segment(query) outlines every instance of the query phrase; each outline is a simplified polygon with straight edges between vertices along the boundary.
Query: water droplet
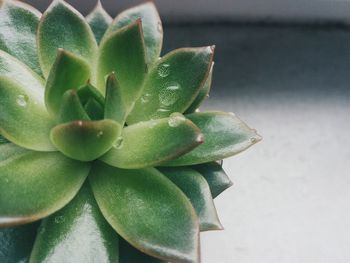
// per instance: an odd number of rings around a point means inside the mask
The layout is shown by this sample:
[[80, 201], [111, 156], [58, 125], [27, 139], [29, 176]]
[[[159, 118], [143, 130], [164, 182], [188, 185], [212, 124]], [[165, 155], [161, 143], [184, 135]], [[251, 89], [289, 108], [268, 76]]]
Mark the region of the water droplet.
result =
[[103, 137], [104, 132], [102, 131], [100, 131], [97, 133], [97, 136], [99, 139], [102, 135]]
[[18, 95], [16, 99], [17, 104], [22, 107], [26, 107], [28, 102], [28, 96], [26, 95]]
[[204, 135], [203, 134], [199, 134], [196, 139], [196, 142], [200, 143], [204, 142]]
[[169, 118], [168, 123], [170, 127], [176, 127], [178, 126], [186, 120], [186, 118], [180, 113], [172, 113]]
[[83, 122], [82, 121], [78, 121], [78, 126], [81, 126], [79, 127], [83, 126]]
[[164, 32], [163, 31], [162, 24], [160, 21], [157, 23], [157, 29], [159, 32], [160, 33]]
[[251, 143], [256, 143], [257, 142], [257, 138], [253, 137], [251, 138], [250, 139]]
[[62, 216], [56, 216], [54, 220], [55, 222], [55, 223], [59, 224], [64, 222], [65, 220], [64, 216], [60, 215]]
[[145, 93], [147, 94], [143, 94], [141, 97], [141, 103], [148, 103], [149, 102], [151, 98], [151, 94]]
[[119, 136], [116, 141], [114, 145], [115, 148], [120, 149], [123, 147], [123, 137]]
[[167, 85], [166, 86], [166, 87], [161, 90], [159, 94], [159, 100], [162, 105], [166, 106], [170, 106], [177, 102], [180, 96], [180, 93], [181, 89], [179, 84], [175, 83], [171, 83]]
[[164, 78], [168, 76], [169, 76], [170, 72], [170, 65], [165, 63], [164, 63], [160, 65], [159, 64], [158, 71], [158, 75], [163, 78]]

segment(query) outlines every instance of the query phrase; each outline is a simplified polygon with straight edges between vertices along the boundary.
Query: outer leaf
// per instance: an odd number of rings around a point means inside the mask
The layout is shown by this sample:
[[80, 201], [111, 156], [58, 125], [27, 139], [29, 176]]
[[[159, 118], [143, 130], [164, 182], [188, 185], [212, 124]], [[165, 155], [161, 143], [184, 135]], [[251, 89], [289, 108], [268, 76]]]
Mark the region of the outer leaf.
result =
[[92, 263], [102, 262], [105, 263], [118, 263], [118, 236], [108, 224], [100, 212], [89, 185], [85, 184], [74, 199], [64, 208], [48, 218], [43, 220], [31, 255], [30, 262], [34, 263], [39, 262], [52, 262], [79, 263], [77, 262]]
[[5, 52], [0, 50], [0, 76], [6, 76], [15, 80], [28, 89], [35, 90], [39, 93], [43, 93], [44, 80], [40, 77], [27, 66], [18, 60], [14, 57]]
[[129, 116], [127, 122], [131, 124], [141, 121], [167, 117], [174, 112], [184, 112], [191, 104], [198, 94], [199, 91], [207, 77], [213, 57], [213, 49], [210, 47], [204, 47], [200, 48], [185, 48], [176, 50], [169, 53], [159, 60], [150, 71], [145, 81], [141, 97], [136, 101], [135, 106]]
[[125, 108], [124, 104], [122, 100], [121, 88], [119, 83], [117, 79], [116, 78], [115, 73], [113, 73], [108, 76], [106, 87], [106, 94], [105, 103], [104, 116], [106, 119], [110, 119], [114, 120], [123, 125], [125, 121]]
[[154, 166], [167, 160], [175, 158], [191, 150], [203, 142], [203, 137], [198, 128], [191, 122], [185, 119], [182, 115], [180, 116], [176, 115], [169, 118], [139, 123], [124, 128], [119, 142], [105, 155], [100, 158], [103, 161], [113, 166], [130, 169], [131, 168], [138, 168]]
[[124, 240], [120, 238], [119, 243], [119, 255], [120, 253], [119, 262], [122, 263], [166, 263], [166, 262], [156, 258], [147, 255], [136, 249]]
[[95, 164], [89, 178], [97, 202], [105, 218], [122, 237], [135, 247], [145, 253], [155, 257], [174, 262], [198, 262], [198, 242], [199, 237], [198, 222], [192, 207], [185, 195], [169, 180], [157, 170], [152, 168], [139, 170], [123, 170], [111, 167], [99, 162]]
[[9, 1], [3, 0], [0, 4], [0, 49], [5, 51], [18, 59], [28, 66], [37, 73], [41, 74], [38, 58], [36, 40], [36, 33], [41, 13], [32, 7], [21, 2], [17, 1]]
[[108, 35], [115, 31], [136, 21], [136, 20], [141, 19], [142, 23], [142, 29], [144, 37], [145, 46], [147, 50], [147, 61], [149, 65], [153, 64], [158, 58], [160, 54], [162, 46], [163, 38], [163, 33], [162, 24], [159, 15], [155, 6], [153, 2], [147, 2], [145, 3], [126, 10], [118, 15], [113, 22], [107, 31], [106, 35]]
[[19, 226], [17, 227], [0, 229], [0, 262], [7, 263], [28, 262], [28, 261], [37, 231], [38, 225], [37, 223], [33, 224], [28, 224], [24, 226]]
[[89, 171], [90, 165], [69, 159], [57, 152], [51, 153], [35, 152], [23, 149], [11, 144], [0, 145], [0, 226], [7, 226], [32, 222], [50, 215], [64, 206], [74, 197], [83, 183]]
[[43, 91], [38, 87], [27, 85], [23, 86], [7, 77], [0, 77], [0, 132], [4, 137], [20, 146], [30, 149], [41, 151], [51, 151], [55, 150], [49, 139], [49, 134], [51, 129], [54, 125], [54, 121], [50, 117], [47, 112], [43, 100]]
[[164, 164], [164, 166], [178, 166], [198, 164], [226, 158], [236, 154], [248, 148], [257, 142], [261, 140], [261, 137], [257, 134], [255, 130], [251, 129], [238, 118], [235, 115], [221, 112], [205, 112], [201, 113], [195, 113], [185, 116], [195, 123], [200, 128], [204, 135], [205, 141], [204, 143], [192, 151], [176, 159]]
[[190, 200], [196, 212], [199, 219], [200, 227], [200, 231], [217, 230], [222, 230], [223, 228], [219, 220], [213, 200], [211, 194], [209, 186], [207, 182], [200, 173], [190, 168], [178, 167], [180, 168], [160, 168], [160, 171], [164, 174], [183, 191]]
[[212, 195], [213, 198], [217, 197], [220, 194], [225, 190], [233, 185], [232, 181], [230, 179], [222, 168], [221, 165], [215, 162], [209, 162], [211, 163], [206, 163], [199, 165], [193, 166], [193, 168], [200, 172], [202, 176], [206, 179], [209, 185]]
[[71, 6], [62, 0], [54, 0], [42, 17], [38, 28], [37, 39], [40, 63], [44, 76], [47, 77], [55, 60], [58, 48], [61, 48], [80, 56], [87, 60], [92, 65], [95, 59], [97, 48], [97, 44], [91, 29], [81, 14]]
[[62, 97], [65, 92], [70, 89], [77, 89], [85, 84], [89, 79], [91, 75], [90, 67], [85, 61], [71, 53], [63, 49], [59, 49], [55, 63], [53, 65], [48, 78], [45, 89], [45, 101], [47, 108], [53, 115], [57, 114], [62, 101]]
[[62, 104], [59, 111], [58, 118], [58, 123], [65, 123], [70, 122], [76, 120], [90, 120], [90, 119], [81, 103], [76, 91], [77, 90], [69, 90], [64, 93], [62, 100]]
[[196, 98], [191, 105], [186, 111], [187, 114], [195, 112], [204, 101], [205, 99], [209, 97], [209, 92], [211, 88], [214, 62], [213, 61], [210, 69], [209, 74], [203, 86], [200, 90], [199, 93]]
[[99, 157], [108, 151], [116, 140], [120, 133], [121, 128], [119, 124], [111, 120], [102, 120], [100, 121], [76, 121], [59, 125], [52, 129], [51, 134], [51, 139], [53, 143], [57, 148], [60, 151], [67, 156], [80, 161], [91, 161]]
[[97, 4], [90, 14], [86, 17], [86, 19], [90, 26], [95, 36], [97, 43], [101, 43], [100, 42], [107, 29], [111, 23], [112, 19], [108, 13], [106, 12], [101, 3], [100, 0], [97, 0]]
[[117, 75], [121, 90], [122, 98], [127, 109], [129, 109], [140, 94], [141, 93], [142, 85], [146, 72], [146, 67], [145, 52], [142, 33], [141, 30], [141, 21], [137, 20], [136, 22], [110, 35], [102, 41], [100, 46], [98, 64], [97, 68], [98, 86], [100, 90], [105, 91], [105, 77], [114, 71]]

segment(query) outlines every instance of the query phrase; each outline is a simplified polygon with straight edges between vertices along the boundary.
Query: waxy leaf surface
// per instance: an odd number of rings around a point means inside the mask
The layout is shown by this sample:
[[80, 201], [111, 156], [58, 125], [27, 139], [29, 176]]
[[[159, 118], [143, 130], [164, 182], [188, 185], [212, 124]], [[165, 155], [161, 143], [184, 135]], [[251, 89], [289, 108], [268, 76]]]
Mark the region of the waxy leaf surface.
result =
[[9, 1], [3, 0], [0, 4], [0, 49], [5, 51], [20, 60], [38, 74], [41, 74], [41, 71], [38, 59], [36, 40], [36, 33], [41, 13], [32, 7], [19, 1]]
[[192, 206], [185, 195], [168, 179], [162, 174], [154, 168], [135, 170], [124, 170], [108, 166], [102, 163], [95, 163], [92, 171], [89, 177], [96, 200], [105, 218], [119, 234], [128, 242], [138, 249], [149, 255], [169, 261], [174, 262], [193, 263], [198, 261], [198, 243], [199, 235], [198, 222]]
[[42, 225], [40, 226], [30, 260], [31, 263], [44, 262], [85, 263], [118, 263], [118, 236], [105, 220], [98, 207], [88, 183], [86, 183], [71, 202], [65, 207], [49, 217], [43, 220]]
[[203, 85], [208, 75], [213, 56], [213, 49], [210, 47], [204, 47], [200, 48], [185, 48], [172, 51], [160, 59], [150, 70], [145, 80], [141, 97], [136, 101], [135, 106], [126, 121], [130, 124], [151, 119], [168, 117], [172, 112], [184, 112], [191, 104], [198, 94], [200, 89]]
[[53, 115], [57, 114], [59, 110], [62, 100], [63, 95], [67, 90], [72, 89], [77, 89], [84, 85], [89, 79], [91, 75], [91, 71], [89, 66], [84, 60], [65, 50], [59, 48], [55, 62], [52, 67], [46, 84], [45, 91], [45, 100], [46, 106], [49, 112]]
[[0, 145], [0, 227], [32, 222], [45, 217], [57, 211], [69, 202], [79, 190], [88, 174], [90, 168], [90, 164], [76, 161], [68, 158], [57, 152], [50, 153], [30, 151], [11, 144]]
[[55, 125], [45, 108], [43, 97], [43, 90], [40, 86], [22, 85], [7, 77], [0, 77], [0, 133], [6, 138], [12, 142], [25, 148], [41, 151], [54, 151], [55, 149], [51, 143], [49, 136], [51, 128]]
[[196, 170], [206, 179], [209, 185], [212, 195], [213, 198], [217, 197], [220, 194], [225, 190], [233, 185], [232, 181], [230, 179], [223, 169], [221, 165], [216, 162], [209, 162], [211, 163], [206, 163], [194, 166], [192, 167]]
[[163, 38], [163, 30], [161, 21], [158, 13], [156, 8], [152, 2], [148, 2], [128, 9], [118, 15], [108, 29], [106, 35], [110, 34], [118, 30], [123, 27], [128, 25], [134, 22], [140, 18], [142, 22], [142, 31], [143, 33], [147, 56], [147, 63], [150, 65], [156, 61], [160, 54], [162, 46]]
[[[44, 76], [47, 77], [54, 62], [57, 54], [57, 49], [61, 48], [73, 53], [87, 60], [92, 66], [96, 58], [97, 44], [93, 32], [83, 16], [75, 9], [63, 0], [54, 0], [52, 3], [43, 15], [39, 24], [37, 35], [37, 40], [39, 55], [39, 60]], [[67, 89], [74, 88], [72, 87], [68, 87]]]
[[59, 125], [53, 128], [51, 132], [51, 139], [56, 148], [65, 155], [71, 158], [82, 161], [91, 161], [99, 157], [108, 151], [116, 140], [119, 135], [122, 127], [114, 121], [110, 120], [102, 120], [100, 121], [75, 121], [68, 123]]
[[70, 122], [76, 120], [90, 120], [90, 119], [81, 103], [76, 91], [74, 90], [69, 90], [64, 93], [62, 101], [62, 104], [59, 111], [58, 118], [58, 122], [61, 123], [65, 123]]
[[106, 86], [106, 94], [105, 99], [104, 118], [107, 119], [111, 119], [116, 121], [122, 125], [124, 125], [125, 118], [126, 112], [125, 106], [122, 99], [121, 87], [117, 79], [116, 78], [115, 73], [113, 73], [108, 76]]
[[121, 238], [119, 240], [119, 262], [122, 263], [167, 263], [164, 261], [160, 260], [160, 259], [149, 256], [143, 253], [132, 246], [127, 242]]
[[214, 203], [211, 194], [209, 186], [207, 182], [201, 174], [190, 168], [181, 167], [177, 168], [160, 168], [159, 170], [165, 175], [183, 191], [190, 200], [195, 210], [199, 220], [200, 226], [200, 231], [217, 230], [221, 230], [223, 229], [218, 217]]
[[140, 94], [142, 89], [142, 84], [147, 70], [146, 66], [145, 53], [141, 26], [141, 22], [138, 20], [134, 23], [125, 27], [120, 30], [109, 35], [102, 41], [100, 46], [97, 70], [98, 84], [99, 89], [104, 92], [106, 83], [106, 77], [114, 71], [120, 85], [123, 102], [127, 109], [129, 109]]
[[204, 101], [205, 99], [209, 97], [209, 92], [211, 87], [212, 81], [213, 69], [214, 63], [213, 61], [210, 69], [209, 74], [203, 86], [200, 90], [196, 98], [191, 105], [186, 111], [186, 113], [191, 113], [195, 112]]
[[241, 152], [261, 140], [260, 136], [256, 134], [256, 131], [250, 128], [238, 118], [235, 115], [221, 112], [204, 112], [202, 113], [195, 113], [186, 115], [186, 118], [190, 119], [194, 124], [198, 126], [204, 135], [204, 143], [192, 151], [174, 160], [168, 162], [163, 166], [178, 166], [198, 164], [226, 158]]
[[97, 43], [100, 43], [101, 40], [112, 21], [113, 20], [103, 7], [100, 1], [98, 1], [96, 6], [86, 18], [86, 19], [92, 30], [95, 36]]
[[200, 144], [203, 139], [200, 131], [193, 123], [186, 119], [181, 115], [177, 115], [169, 118], [138, 123], [127, 127], [123, 129], [121, 136], [114, 147], [106, 154], [100, 158], [104, 162], [116, 167], [123, 168], [138, 168], [154, 166], [166, 161], [177, 157], [191, 150]]

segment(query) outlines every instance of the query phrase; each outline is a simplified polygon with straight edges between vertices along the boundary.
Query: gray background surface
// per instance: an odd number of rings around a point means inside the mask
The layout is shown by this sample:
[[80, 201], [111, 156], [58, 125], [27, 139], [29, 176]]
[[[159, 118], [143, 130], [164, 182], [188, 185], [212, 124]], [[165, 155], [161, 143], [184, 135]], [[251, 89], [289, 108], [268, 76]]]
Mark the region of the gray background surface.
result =
[[210, 98], [204, 105], [204, 109], [233, 111], [261, 134], [265, 139], [247, 151], [227, 160], [224, 165], [235, 185], [216, 199], [217, 209], [226, 231], [202, 234], [203, 263], [350, 263], [350, 216], [349, 212], [350, 196], [350, 139], [349, 135], [350, 93], [350, 31], [346, 28], [332, 27], [290, 26], [232, 25], [200, 26], [166, 27], [165, 49], [169, 50], [184, 45], [202, 45], [215, 43], [217, 47], [215, 59], [214, 80]]
[[[227, 20], [231, 21], [240, 20], [263, 20], [306, 21], [322, 21], [326, 20], [337, 21], [350, 21], [350, 0], [155, 0], [156, 3], [166, 21], [202, 21]], [[139, 0], [100, 0], [112, 14], [114, 14], [132, 5], [143, 2]], [[66, 0], [82, 12], [87, 13], [95, 4], [96, 0]], [[45, 0], [27, 0], [26, 2], [34, 4], [42, 10], [48, 6], [51, 1]]]
[[[350, 94], [349, 86], [350, 76], [350, 32], [347, 27], [327, 26], [303, 26], [244, 24], [213, 24], [219, 21], [242, 19], [246, 21], [263, 19], [299, 21], [347, 21], [350, 16], [350, 1], [294, 0], [259, 0], [177, 1], [163, 0], [158, 2], [161, 13], [169, 21], [182, 21], [181, 26], [165, 24], [165, 52], [178, 47], [217, 44], [215, 72], [211, 98], [204, 105], [205, 109], [218, 109], [234, 112], [258, 131], [264, 138], [262, 142], [245, 152], [229, 159], [224, 164], [235, 185], [215, 200], [225, 231], [204, 233], [202, 237], [202, 256], [205, 263], [350, 263], [350, 215], [349, 211], [350, 195], [350, 138], [349, 134]], [[130, 5], [133, 1], [104, 1], [113, 12]], [[71, 0], [77, 8], [85, 12], [92, 6], [92, 2], [85, 0], [83, 4]], [[208, 21], [193, 26], [182, 22], [189, 20]], [[47, 5], [49, 1], [33, 1], [39, 6], [43, 4]]]

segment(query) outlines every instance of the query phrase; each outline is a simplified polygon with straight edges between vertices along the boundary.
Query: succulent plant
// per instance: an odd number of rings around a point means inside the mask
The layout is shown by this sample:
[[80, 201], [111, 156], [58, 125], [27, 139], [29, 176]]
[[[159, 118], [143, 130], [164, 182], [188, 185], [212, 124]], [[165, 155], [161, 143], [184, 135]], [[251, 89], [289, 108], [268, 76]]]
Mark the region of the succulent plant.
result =
[[214, 47], [180, 48], [160, 57], [163, 34], [162, 25], [154, 4], [149, 2], [124, 11], [113, 20], [98, 2], [96, 8], [85, 18], [64, 0], [55, 0], [43, 15], [32, 7], [18, 1], [1, 1], [0, 14], [0, 240], [0, 262], [139, 262], [199, 262], [199, 231], [218, 230], [222, 228], [212, 200], [232, 184], [218, 161], [241, 152], [260, 140], [259, 136], [232, 113], [216, 112], [198, 112], [198, 108], [208, 95], [211, 84]]

